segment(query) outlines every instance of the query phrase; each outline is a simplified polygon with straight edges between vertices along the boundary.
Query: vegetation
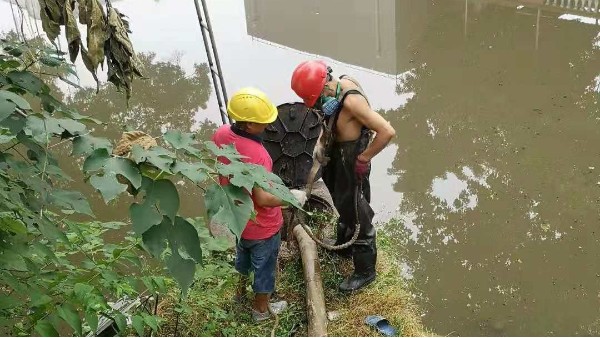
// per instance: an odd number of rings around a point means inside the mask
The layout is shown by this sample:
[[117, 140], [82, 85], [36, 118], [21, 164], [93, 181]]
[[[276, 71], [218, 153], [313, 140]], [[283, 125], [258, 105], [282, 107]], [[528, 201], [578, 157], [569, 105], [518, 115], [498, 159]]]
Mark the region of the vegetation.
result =
[[[280, 262], [275, 297], [287, 300], [290, 306], [276, 321], [272, 319], [261, 323], [254, 323], [251, 318], [249, 301], [240, 303], [233, 300], [237, 278], [236, 273], [232, 266], [224, 263], [222, 259], [213, 260], [204, 267], [213, 269], [214, 273], [196, 274], [203, 282], [191, 287], [188, 298], [179, 306], [176, 292], [171, 294], [159, 305], [159, 314], [168, 324], [163, 325], [159, 334], [165, 336], [269, 336], [273, 333], [277, 336], [306, 336], [307, 325], [304, 286], [301, 263], [298, 256], [293, 256]], [[378, 276], [377, 280], [363, 291], [348, 295], [339, 292], [336, 287], [352, 269], [351, 260], [342, 258], [337, 255], [321, 249], [319, 253], [327, 307], [327, 311], [339, 313], [339, 319], [329, 322], [328, 333], [332, 336], [375, 336], [379, 334], [364, 323], [365, 316], [373, 314], [384, 315], [397, 328], [400, 336], [428, 336], [432, 334], [423, 328], [418, 310], [414, 305], [408, 286], [399, 275], [398, 257], [393, 254], [394, 249], [390, 240], [385, 234], [378, 238], [379, 254], [377, 270]]]
[[[304, 334], [306, 329], [302, 272], [298, 261], [287, 261], [280, 271], [277, 295], [291, 302], [291, 308], [279, 317], [276, 326], [271, 320], [261, 324], [252, 323], [247, 303], [231, 301], [237, 277], [231, 263], [234, 253], [226, 239], [215, 238], [208, 232], [207, 221], [223, 225], [237, 237], [253, 214], [252, 202], [247, 192], [257, 185], [297, 207], [296, 201], [278, 177], [259, 167], [244, 163], [233, 147], [217, 148], [212, 142], [200, 142], [197, 135], [173, 129], [186, 127], [178, 119], [167, 115], [151, 127], [137, 124], [139, 131], [130, 133], [118, 144], [93, 134], [96, 128], [107, 127], [97, 117], [104, 114], [112, 124], [124, 124], [150, 109], [168, 111], [161, 103], [161, 97], [183, 97], [175, 113], [189, 115], [195, 103], [183, 96], [180, 86], [195, 86], [194, 99], [205, 103], [209, 93], [201, 83], [208, 83], [206, 66], [197, 66], [194, 77], [183, 77], [180, 68], [154, 61], [154, 54], [136, 56], [128, 38], [129, 28], [124, 16], [108, 3], [105, 10], [97, 0], [45, 1], [42, 5], [43, 28], [52, 43], [63, 27], [69, 44], [68, 55], [38, 38], [19, 42], [12, 36], [0, 41], [0, 332], [4, 335], [83, 335], [96, 333], [104, 318], [113, 320], [118, 334], [230, 335]], [[342, 319], [331, 326], [332, 334], [368, 334], [360, 318], [346, 314], [348, 304], [378, 302], [379, 292], [363, 300], [361, 294], [345, 297], [334, 291], [341, 280], [340, 259], [323, 252], [322, 261], [329, 305], [342, 313]], [[98, 221], [84, 194], [72, 188], [73, 182], [55, 156], [60, 151], [70, 150], [72, 160], [78, 163], [87, 183], [96, 190], [107, 204], [114, 205], [120, 196], [129, 195], [129, 219]], [[123, 90], [130, 109], [125, 112], [108, 103], [120, 99], [108, 84], [98, 85], [95, 91], [78, 87], [73, 62], [79, 55], [95, 77], [99, 65], [107, 64], [109, 82]], [[183, 180], [204, 192], [207, 217], [186, 218], [179, 214], [181, 201], [176, 183]], [[384, 270], [378, 282], [362, 294], [367, 295], [382, 282], [395, 295], [385, 294], [386, 300], [401, 304], [404, 296], [392, 266]], [[159, 316], [148, 313], [140, 306], [125, 314], [114, 307], [117, 302], [146, 298], [160, 294]], [[404, 334], [418, 334], [420, 329], [409, 312], [388, 306], [383, 314], [401, 324]], [[144, 68], [162, 80], [148, 85], [156, 89], [152, 98], [138, 97], [129, 98], [133, 84], [146, 85], [141, 78]], [[64, 98], [55, 84], [57, 79], [79, 89], [72, 97]], [[79, 6], [79, 23], [87, 26], [87, 44], [82, 41], [73, 12]], [[217, 182], [218, 175], [229, 176], [231, 184], [222, 188]], [[217, 162], [219, 156], [231, 161], [228, 165]], [[364, 309], [378, 309], [375, 303]], [[155, 128], [160, 123], [168, 128]]]
[[[179, 194], [172, 179], [185, 179], [205, 191], [208, 215], [215, 223], [226, 224], [237, 237], [252, 214], [252, 202], [246, 191], [257, 185], [295, 206], [296, 201], [278, 177], [252, 165], [242, 163], [233, 147], [220, 149], [210, 142], [198, 142], [193, 134], [168, 129], [154, 146], [142, 147], [135, 142], [139, 137], [131, 139], [124, 156], [115, 156], [111, 140], [93, 136], [91, 127], [103, 125], [101, 121], [81, 114], [55, 97], [51, 85], [55, 78], [71, 83], [64, 74], [78, 76], [62, 51], [30, 43], [2, 40], [0, 46], [0, 240], [0, 332], [6, 335], [82, 335], [96, 331], [101, 315], [114, 320], [121, 334], [133, 330], [142, 336], [149, 330], [156, 332], [160, 323], [158, 318], [138, 310], [129, 319], [110, 305], [119, 300], [134, 299], [150, 293], [165, 293], [170, 282], [152, 262], [152, 257], [163, 261], [170, 275], [181, 289], [180, 296], [184, 298], [198, 271], [208, 271], [197, 268], [211, 251], [221, 250], [217, 240], [198, 231], [205, 228], [204, 218], [188, 219], [179, 216]], [[126, 192], [136, 197], [129, 209], [130, 222], [93, 222], [94, 215], [84, 195], [68, 188], [70, 177], [63, 171], [53, 153], [57, 146], [71, 144], [71, 157], [80, 162], [87, 181], [101, 194], [106, 203], [112, 203]], [[127, 63], [115, 50], [129, 46], [126, 34], [108, 20], [114, 13], [109, 4], [107, 15], [97, 13], [97, 1], [89, 1], [90, 8], [105, 31], [94, 33], [107, 37], [104, 47], [114, 48], [111, 53], [105, 52], [110, 77], [127, 91], [136, 68], [128, 62], [137, 62], [131, 48], [130, 59]], [[69, 8], [74, 2], [63, 4], [67, 19], [60, 14], [44, 22], [44, 29], [55, 31], [54, 24], [69, 25]], [[129, 235], [109, 244], [104, 242], [113, 230], [126, 229]], [[72, 31], [66, 29], [71, 60], [78, 57]], [[224, 188], [215, 183], [218, 175], [229, 176], [232, 184]], [[223, 165], [216, 160], [218, 156], [229, 158], [231, 165]], [[96, 45], [96, 67], [104, 61]], [[53, 16], [57, 13], [56, 7], [42, 9]], [[90, 28], [88, 20], [88, 53], [90, 53]], [[150, 137], [142, 132], [134, 135]], [[123, 22], [120, 15], [116, 22]]]

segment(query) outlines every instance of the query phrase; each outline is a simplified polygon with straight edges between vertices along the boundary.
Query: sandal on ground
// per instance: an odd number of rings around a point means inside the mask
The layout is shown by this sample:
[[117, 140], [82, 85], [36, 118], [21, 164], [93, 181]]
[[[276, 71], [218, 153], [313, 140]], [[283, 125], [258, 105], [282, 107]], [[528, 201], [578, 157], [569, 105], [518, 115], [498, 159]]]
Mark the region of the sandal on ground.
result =
[[397, 330], [393, 327], [392, 327], [387, 319], [379, 315], [371, 315], [366, 317], [365, 322], [368, 325], [376, 329], [380, 333], [385, 336], [392, 337], [397, 336]]

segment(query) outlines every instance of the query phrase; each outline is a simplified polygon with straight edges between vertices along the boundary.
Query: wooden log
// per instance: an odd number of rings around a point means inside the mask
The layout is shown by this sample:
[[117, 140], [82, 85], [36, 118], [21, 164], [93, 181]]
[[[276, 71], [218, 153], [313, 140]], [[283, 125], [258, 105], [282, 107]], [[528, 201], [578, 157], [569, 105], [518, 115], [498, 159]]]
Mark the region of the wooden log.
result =
[[294, 235], [299, 245], [303, 267], [304, 277], [306, 288], [307, 316], [308, 320], [308, 336], [318, 336], [320, 337], [327, 336], [327, 322], [325, 302], [321, 274], [316, 243], [308, 235], [301, 225], [296, 225], [293, 230]]

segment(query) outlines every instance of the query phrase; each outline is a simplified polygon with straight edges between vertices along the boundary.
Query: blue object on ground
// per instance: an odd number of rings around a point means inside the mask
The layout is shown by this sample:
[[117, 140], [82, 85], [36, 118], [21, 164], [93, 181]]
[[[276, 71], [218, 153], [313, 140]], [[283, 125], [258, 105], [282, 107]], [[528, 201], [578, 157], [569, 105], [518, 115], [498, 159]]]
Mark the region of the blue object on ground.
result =
[[387, 319], [379, 315], [371, 315], [366, 317], [365, 322], [367, 325], [371, 326], [376, 329], [382, 334], [386, 336], [391, 336], [389, 337], [397, 336], [397, 330], [393, 327], [392, 327]]

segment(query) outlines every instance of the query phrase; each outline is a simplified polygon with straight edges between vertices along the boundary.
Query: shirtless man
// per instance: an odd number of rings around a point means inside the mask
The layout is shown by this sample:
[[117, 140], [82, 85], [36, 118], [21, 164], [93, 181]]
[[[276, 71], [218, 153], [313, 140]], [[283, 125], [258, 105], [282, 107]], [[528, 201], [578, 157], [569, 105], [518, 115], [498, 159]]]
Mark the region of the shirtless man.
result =
[[[306, 61], [297, 66], [292, 75], [291, 86], [295, 93], [304, 100], [305, 105], [322, 111], [328, 126], [331, 126], [331, 141], [325, 155], [330, 158], [323, 170], [323, 179], [332, 196], [336, 208], [340, 215], [337, 226], [336, 245], [345, 243], [352, 237], [358, 220], [360, 227], [359, 237], [350, 248], [354, 265], [354, 272], [339, 285], [340, 290], [348, 292], [357, 290], [372, 282], [376, 276], [375, 268], [377, 255], [376, 242], [376, 232], [372, 223], [374, 213], [370, 205], [370, 186], [369, 179], [371, 159], [382, 151], [395, 135], [395, 130], [384, 118], [371, 109], [367, 97], [357, 81], [347, 76], [341, 76], [337, 79], [332, 77], [330, 68], [322, 61]], [[375, 137], [371, 139], [374, 131]]]

